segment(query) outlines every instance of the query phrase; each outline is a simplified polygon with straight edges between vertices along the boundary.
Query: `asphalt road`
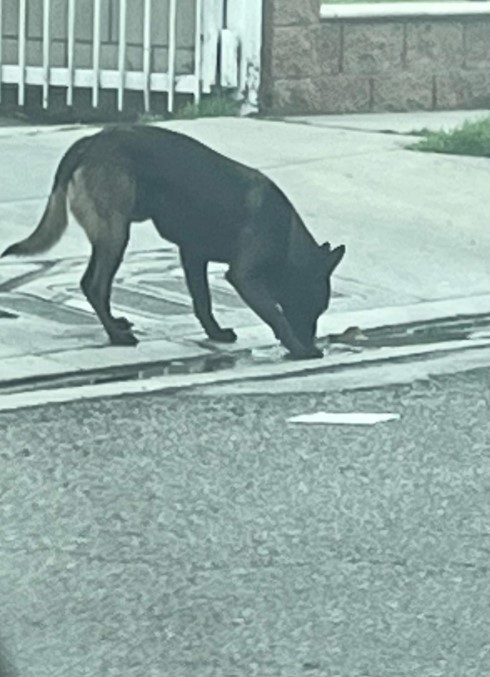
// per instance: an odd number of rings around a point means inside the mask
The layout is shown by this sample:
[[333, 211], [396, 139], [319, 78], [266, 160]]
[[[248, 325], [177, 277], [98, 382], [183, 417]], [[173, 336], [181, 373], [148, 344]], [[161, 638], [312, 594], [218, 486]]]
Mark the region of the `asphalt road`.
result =
[[[49, 407], [0, 415], [0, 634], [22, 677], [483, 677], [490, 674], [490, 374], [489, 370], [414, 385], [342, 394], [299, 394], [220, 398], [195, 395], [147, 396]], [[317, 410], [398, 412], [402, 419], [370, 428], [302, 427], [285, 423], [288, 416]]]

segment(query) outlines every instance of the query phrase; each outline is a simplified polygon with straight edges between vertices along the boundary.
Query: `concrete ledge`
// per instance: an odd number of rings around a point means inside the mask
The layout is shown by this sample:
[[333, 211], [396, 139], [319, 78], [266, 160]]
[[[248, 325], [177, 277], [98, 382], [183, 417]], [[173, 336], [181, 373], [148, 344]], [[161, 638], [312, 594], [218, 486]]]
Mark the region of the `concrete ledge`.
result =
[[[88, 399], [96, 399], [133, 394], [164, 392], [218, 384], [332, 373], [354, 367], [416, 359], [430, 359], [435, 355], [490, 348], [490, 337], [485, 332], [480, 336], [459, 340], [446, 340], [432, 343], [401, 346], [372, 348], [367, 351], [332, 348], [323, 360], [296, 362], [278, 360], [271, 355], [270, 332], [265, 326], [243, 328], [244, 339], [224, 352], [231, 354], [244, 353], [246, 343], [251, 348], [268, 349], [269, 355], [265, 361], [236, 362], [234, 367], [193, 373], [177, 373], [138, 379], [115, 376], [114, 381], [90, 384], [91, 377], [96, 382], [103, 364], [108, 377], [115, 375], [109, 365], [122, 365], [117, 351], [126, 352], [120, 348], [98, 350], [97, 369], [86, 369], [94, 366], [93, 349], [87, 365], [78, 360], [83, 351], [69, 353], [70, 372], [65, 385], [62, 378], [50, 387], [40, 381], [36, 390], [36, 377], [62, 376], [66, 355], [28, 356], [11, 360], [12, 371], [4, 376], [4, 389], [0, 388], [0, 411]], [[350, 326], [359, 326], [364, 330], [368, 329], [482, 314], [488, 315], [490, 308], [490, 294], [476, 297], [414, 304], [400, 307], [325, 314], [319, 321], [319, 337], [326, 337], [330, 333], [340, 333]], [[183, 361], [211, 354], [201, 346], [189, 343], [185, 346], [160, 341], [148, 344], [147, 359], [143, 361], [146, 368], [151, 367], [151, 354], [161, 361], [162, 353], [168, 359]], [[77, 372], [86, 371], [87, 383], [72, 384], [75, 363]], [[132, 348], [121, 361], [128, 366], [128, 355], [133, 366], [137, 365], [138, 359]], [[32, 376], [25, 388], [17, 382], [19, 374]], [[10, 377], [17, 392], [8, 392]]]
[[150, 379], [50, 389], [9, 394], [0, 394], [0, 412], [78, 401], [119, 397], [131, 395], [171, 393], [181, 390], [191, 391], [196, 388], [206, 386], [216, 386], [220, 384], [233, 384], [259, 380], [263, 383], [273, 379], [335, 374], [340, 371], [367, 365], [392, 364], [402, 360], [429, 359], [434, 356], [452, 354], [490, 348], [490, 339], [477, 339], [475, 340], [453, 341], [416, 346], [372, 349], [368, 354], [344, 354], [340, 356], [327, 357], [322, 360], [270, 364], [265, 370], [263, 363], [251, 366], [241, 372], [235, 368], [225, 369], [220, 372], [169, 375]]
[[466, 16], [485, 15], [490, 16], [490, 3], [485, 1], [467, 2], [423, 2], [377, 3], [341, 4], [322, 4], [320, 16], [322, 20], [342, 19], [385, 18], [401, 18], [406, 17], [413, 18]]

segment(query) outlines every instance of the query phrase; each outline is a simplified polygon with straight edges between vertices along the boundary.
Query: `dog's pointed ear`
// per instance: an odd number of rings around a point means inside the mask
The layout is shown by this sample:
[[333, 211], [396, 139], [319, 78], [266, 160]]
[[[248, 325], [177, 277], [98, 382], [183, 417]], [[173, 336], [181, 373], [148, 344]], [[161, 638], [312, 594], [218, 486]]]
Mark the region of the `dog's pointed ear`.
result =
[[327, 267], [328, 275], [331, 275], [342, 259], [344, 257], [346, 249], [345, 245], [341, 245], [333, 249], [329, 248], [327, 255]]
[[331, 246], [330, 242], [327, 241], [321, 245], [321, 249], [322, 249], [324, 253], [329, 253], [331, 250]]

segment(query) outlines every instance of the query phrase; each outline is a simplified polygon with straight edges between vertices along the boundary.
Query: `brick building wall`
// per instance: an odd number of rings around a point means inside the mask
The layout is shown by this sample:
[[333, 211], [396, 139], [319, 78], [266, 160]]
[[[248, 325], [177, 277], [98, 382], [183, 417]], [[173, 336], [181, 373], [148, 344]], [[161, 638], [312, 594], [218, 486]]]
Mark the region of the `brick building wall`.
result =
[[[263, 84], [260, 101], [264, 110], [274, 114], [426, 110], [490, 107], [490, 8], [484, 13], [453, 14], [432, 16], [361, 16], [320, 18], [320, 0], [267, 0], [264, 18]], [[334, 6], [330, 5], [329, 14], [334, 14]]]

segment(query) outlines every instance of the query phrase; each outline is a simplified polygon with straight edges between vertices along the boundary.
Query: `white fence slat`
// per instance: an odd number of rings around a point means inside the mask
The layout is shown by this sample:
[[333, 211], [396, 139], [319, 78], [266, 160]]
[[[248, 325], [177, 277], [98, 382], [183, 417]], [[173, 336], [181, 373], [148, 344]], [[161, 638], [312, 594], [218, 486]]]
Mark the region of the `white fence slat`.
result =
[[0, 101], [1, 103], [2, 94], [3, 72], [2, 58], [3, 52], [3, 43], [2, 39], [3, 31], [3, 14], [2, 9], [3, 5], [0, 0]]
[[174, 86], [175, 76], [176, 54], [176, 23], [177, 19], [176, 0], [170, 0], [169, 11], [169, 24], [168, 47], [168, 79], [169, 83], [168, 94], [168, 111], [173, 113], [174, 103]]
[[196, 0], [195, 17], [195, 36], [194, 65], [195, 84], [194, 101], [197, 105], [200, 101], [201, 89], [201, 80], [202, 58], [202, 17], [203, 9], [202, 0]]
[[152, 6], [151, 0], [145, 0], [144, 8], [143, 27], [143, 64], [144, 86], [143, 92], [144, 98], [144, 108], [147, 113], [150, 109], [151, 76], [151, 28]]
[[118, 88], [118, 110], [123, 111], [126, 68], [126, 43], [127, 21], [127, 0], [120, 0], [119, 5], [119, 33], [118, 56], [119, 83]]
[[203, 38], [201, 76], [201, 89], [202, 93], [209, 94], [217, 81], [218, 49], [220, 31], [223, 25], [223, 14], [224, 0], [206, 0], [204, 8], [202, 31]]
[[23, 107], [25, 100], [25, 78], [26, 56], [26, 27], [27, 11], [26, 0], [19, 0], [19, 25], [18, 48], [19, 77], [18, 82], [18, 104]]
[[238, 86], [238, 57], [239, 43], [237, 35], [232, 31], [228, 29], [221, 30], [220, 53], [220, 60], [221, 70], [220, 77], [220, 83], [223, 88], [233, 89]]
[[50, 20], [51, 0], [43, 0], [43, 30], [42, 34], [43, 48], [43, 107], [45, 110], [48, 106], [49, 98], [49, 92], [50, 80], [49, 76], [50, 62]]
[[261, 51], [262, 39], [262, 23], [263, 3], [268, 0], [228, 0], [227, 9], [227, 28], [233, 32], [238, 38], [240, 47], [240, 58], [236, 60], [238, 82], [231, 81], [233, 85], [238, 87], [238, 95], [242, 100], [242, 115], [256, 111], [258, 107], [258, 94], [260, 83]]
[[100, 71], [100, 58], [101, 36], [101, 0], [94, 0], [93, 33], [93, 70], [92, 93], [92, 106], [97, 108], [99, 99]]
[[[250, 112], [257, 111], [259, 106], [259, 93], [261, 78], [261, 69], [262, 29], [263, 5], [267, 0], [256, 0], [244, 4], [244, 10], [242, 30], [242, 52], [241, 65], [240, 88], [241, 93], [244, 94], [244, 107], [249, 107]], [[247, 111], [242, 107], [242, 114]]]
[[66, 101], [68, 106], [73, 106], [74, 75], [75, 65], [74, 61], [75, 53], [75, 0], [68, 0], [67, 31], [67, 57], [68, 71], [67, 94]]

